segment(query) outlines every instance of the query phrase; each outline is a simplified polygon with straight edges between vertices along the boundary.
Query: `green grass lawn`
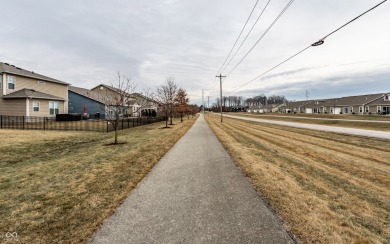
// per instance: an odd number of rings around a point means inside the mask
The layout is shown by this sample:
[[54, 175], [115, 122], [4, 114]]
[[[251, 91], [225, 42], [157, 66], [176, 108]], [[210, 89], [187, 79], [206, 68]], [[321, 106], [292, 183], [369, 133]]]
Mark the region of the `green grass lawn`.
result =
[[18, 236], [17, 240], [23, 243], [64, 243], [87, 242], [96, 229], [102, 224], [105, 218], [109, 217], [137, 184], [159, 160], [192, 125], [195, 119], [190, 119], [183, 122], [175, 121], [175, 125], [168, 129], [164, 128], [165, 122], [119, 131], [119, 141], [125, 143], [118, 145], [107, 145], [113, 142], [113, 133], [40, 131], [0, 130], [0, 153], [1, 157], [0, 164], [1, 173], [0, 178], [0, 242], [6, 239], [5, 232], [16, 232]]

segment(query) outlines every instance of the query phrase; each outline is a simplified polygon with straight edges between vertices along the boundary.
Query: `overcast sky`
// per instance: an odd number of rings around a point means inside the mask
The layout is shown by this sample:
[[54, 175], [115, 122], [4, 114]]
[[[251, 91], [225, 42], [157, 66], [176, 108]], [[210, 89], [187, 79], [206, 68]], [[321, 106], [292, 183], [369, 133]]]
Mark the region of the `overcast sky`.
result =
[[[256, 0], [150, 0], [146, 1], [124, 0], [120, 1], [76, 0], [59, 1], [45, 0], [1, 0], [1, 13], [3, 24], [0, 41], [0, 60], [80, 87], [91, 88], [101, 83], [109, 84], [115, 80], [117, 71], [130, 76], [137, 83], [140, 91], [147, 90], [153, 91], [169, 77], [173, 77], [178, 84], [188, 91], [192, 103], [200, 104], [202, 91], [211, 96], [210, 102], [214, 102], [219, 93], [219, 83], [215, 76], [222, 65], [251, 12]], [[309, 99], [337, 97], [390, 91], [390, 2], [385, 3], [339, 31], [328, 37], [323, 45], [311, 48], [264, 76], [235, 91], [238, 87], [266, 71], [302, 49], [317, 41], [342, 25], [377, 4], [382, 0], [310, 0], [296, 0], [236, 69], [223, 82], [223, 94], [249, 97], [261, 94], [270, 95], [285, 95], [288, 99], [305, 100], [305, 91], [309, 90]], [[235, 58], [221, 74], [224, 75], [231, 70], [260, 37], [289, 1], [285, 0], [271, 0], [259, 21]], [[242, 40], [269, 0], [260, 0], [243, 34]]]

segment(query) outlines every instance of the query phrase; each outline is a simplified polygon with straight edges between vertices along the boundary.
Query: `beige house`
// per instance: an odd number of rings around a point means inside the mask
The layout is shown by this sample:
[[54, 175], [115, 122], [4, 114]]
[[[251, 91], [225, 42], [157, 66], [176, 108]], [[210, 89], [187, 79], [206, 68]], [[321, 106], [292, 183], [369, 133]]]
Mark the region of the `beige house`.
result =
[[384, 96], [383, 92], [378, 94], [370, 94], [364, 95], [352, 96], [337, 98], [330, 99], [323, 103], [322, 105], [327, 113], [334, 114], [376, 114], [377, 112], [375, 106], [370, 106], [369, 104], [382, 98]]
[[107, 117], [112, 117], [114, 112], [110, 110], [110, 105], [118, 105], [118, 102], [123, 104], [122, 110], [120, 115], [124, 117], [131, 117], [150, 116], [156, 116], [159, 105], [159, 103], [139, 93], [131, 93], [131, 94], [114, 87], [102, 84], [101, 84], [91, 89], [91, 91], [96, 92], [99, 96], [100, 100], [103, 100], [108, 107], [106, 114], [107, 114]]
[[7, 63], [0, 62], [0, 115], [23, 116], [54, 116], [57, 114], [68, 113], [68, 83], [67, 83], [26, 70]]
[[366, 110], [374, 114], [389, 115], [390, 115], [390, 93], [388, 93], [384, 94], [379, 98], [371, 102], [366, 105]]

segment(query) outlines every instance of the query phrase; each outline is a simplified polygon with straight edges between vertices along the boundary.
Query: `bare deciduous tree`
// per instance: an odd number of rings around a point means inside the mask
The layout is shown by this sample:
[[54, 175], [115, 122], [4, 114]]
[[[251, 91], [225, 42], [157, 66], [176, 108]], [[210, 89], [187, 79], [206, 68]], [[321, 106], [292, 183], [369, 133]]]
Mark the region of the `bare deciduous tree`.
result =
[[161, 103], [165, 112], [166, 117], [167, 115], [166, 127], [168, 127], [168, 114], [169, 112], [170, 121], [170, 125], [173, 125], [173, 114], [174, 104], [177, 93], [177, 85], [172, 77], [168, 78], [167, 79], [163, 85], [161, 85], [157, 88], [156, 95], [156, 100]]
[[99, 96], [99, 100], [102, 101], [101, 107], [106, 113], [106, 118], [112, 126], [115, 134], [114, 144], [118, 144], [118, 127], [120, 122], [124, 117], [131, 116], [134, 114], [138, 114], [142, 107], [142, 104], [138, 104], [137, 99], [131, 95], [135, 90], [138, 85], [128, 77], [121, 75], [118, 71], [117, 76], [117, 80], [115, 83], [111, 83], [111, 85], [103, 85], [99, 88], [98, 92]]

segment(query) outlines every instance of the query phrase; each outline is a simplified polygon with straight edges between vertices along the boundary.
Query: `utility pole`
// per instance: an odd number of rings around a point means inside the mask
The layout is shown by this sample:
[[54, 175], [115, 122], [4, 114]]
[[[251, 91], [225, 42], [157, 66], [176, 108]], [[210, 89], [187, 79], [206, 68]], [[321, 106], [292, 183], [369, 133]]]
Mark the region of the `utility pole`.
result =
[[204, 115], [204, 91], [202, 88], [202, 111]]
[[307, 89], [305, 95], [307, 101], [309, 97], [309, 93]]
[[206, 96], [208, 97], [208, 110], [210, 113], [209, 100], [210, 96]]
[[222, 76], [221, 73], [219, 76], [215, 76], [220, 78], [220, 106], [221, 120], [221, 124], [223, 121], [223, 117], [222, 112], [223, 114], [222, 107], [222, 78], [226, 77], [227, 76]]

